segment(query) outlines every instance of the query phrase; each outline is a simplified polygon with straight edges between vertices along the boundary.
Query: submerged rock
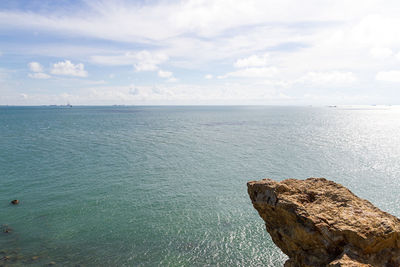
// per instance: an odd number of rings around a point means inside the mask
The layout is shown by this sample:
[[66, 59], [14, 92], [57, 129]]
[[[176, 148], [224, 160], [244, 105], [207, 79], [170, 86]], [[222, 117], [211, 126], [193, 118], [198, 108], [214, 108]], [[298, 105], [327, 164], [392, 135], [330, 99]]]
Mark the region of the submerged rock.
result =
[[3, 233], [11, 233], [12, 232], [12, 228], [5, 228], [3, 231]]
[[[2, 224], [0, 228], [3, 233], [7, 234], [12, 232], [14, 230], [6, 224]], [[1, 251], [0, 253], [1, 255]]]
[[4, 261], [7, 261], [11, 259], [11, 257], [9, 256], [5, 256], [1, 259]]
[[285, 263], [285, 267], [326, 266], [355, 266], [400, 267], [400, 220], [393, 216], [377, 208], [368, 201], [360, 198], [343, 186], [323, 178], [310, 178], [305, 180], [288, 179], [281, 182], [277, 182], [269, 179], [248, 182], [248, 191], [254, 207], [265, 221], [266, 227], [274, 242], [289, 258]]

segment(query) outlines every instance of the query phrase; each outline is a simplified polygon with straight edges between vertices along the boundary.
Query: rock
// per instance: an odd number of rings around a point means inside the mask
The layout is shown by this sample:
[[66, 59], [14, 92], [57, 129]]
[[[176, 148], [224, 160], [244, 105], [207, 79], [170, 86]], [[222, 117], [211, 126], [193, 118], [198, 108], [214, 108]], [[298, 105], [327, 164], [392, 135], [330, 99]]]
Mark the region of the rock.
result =
[[274, 242], [289, 258], [285, 263], [285, 267], [328, 266], [353, 266], [400, 267], [400, 220], [393, 216], [377, 208], [368, 201], [360, 198], [343, 186], [323, 178], [310, 178], [305, 180], [288, 179], [281, 182], [277, 182], [270, 179], [248, 182], [248, 191], [254, 207], [265, 221], [266, 227]]
[[34, 256], [30, 259], [34, 261], [39, 259], [39, 256]]
[[19, 204], [19, 200], [15, 199], [16, 200], [13, 200], [12, 199], [11, 204], [15, 205]]
[[373, 266], [369, 264], [365, 264], [357, 261], [350, 258], [347, 254], [343, 253], [338, 259], [336, 259], [327, 265], [329, 267], [339, 267], [343, 266], [352, 267], [373, 267]]
[[56, 265], [56, 262], [52, 261], [51, 262], [50, 261], [48, 265], [53, 266], [51, 265]]
[[5, 256], [1, 259], [4, 261], [7, 261], [11, 259], [11, 257], [9, 256]]
[[3, 232], [4, 233], [6, 233], [7, 234], [12, 232], [14, 230], [6, 224], [3, 224], [0, 228]]
[[11, 233], [12, 232], [12, 228], [5, 228], [3, 231], [3, 233]]

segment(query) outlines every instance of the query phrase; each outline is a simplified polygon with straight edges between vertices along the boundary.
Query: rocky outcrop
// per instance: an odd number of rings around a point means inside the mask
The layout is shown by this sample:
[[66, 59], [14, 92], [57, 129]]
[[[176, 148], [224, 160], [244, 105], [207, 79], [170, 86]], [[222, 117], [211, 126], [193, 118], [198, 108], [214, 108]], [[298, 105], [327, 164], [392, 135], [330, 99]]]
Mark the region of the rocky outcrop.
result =
[[250, 197], [254, 207], [265, 221], [266, 227], [274, 242], [289, 258], [285, 263], [285, 267], [322, 266], [355, 266], [400, 267], [400, 220], [393, 216], [377, 208], [368, 201], [360, 198], [343, 186], [323, 178], [310, 178], [305, 180], [289, 179], [279, 182], [268, 179], [257, 181], [252, 181], [247, 184]]

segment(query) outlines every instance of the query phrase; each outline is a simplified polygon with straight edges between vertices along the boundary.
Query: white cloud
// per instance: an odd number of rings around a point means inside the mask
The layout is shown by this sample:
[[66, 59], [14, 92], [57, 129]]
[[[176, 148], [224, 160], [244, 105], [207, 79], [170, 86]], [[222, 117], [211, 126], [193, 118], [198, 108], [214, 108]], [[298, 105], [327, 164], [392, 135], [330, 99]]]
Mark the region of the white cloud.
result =
[[158, 66], [168, 60], [168, 56], [166, 54], [158, 52], [150, 52], [146, 50], [137, 52], [133, 51], [127, 52], [121, 55], [97, 55], [91, 57], [92, 62], [104, 65], [116, 66], [121, 65], [133, 65], [136, 71], [154, 71], [158, 69]]
[[45, 73], [37, 72], [33, 73], [29, 73], [28, 75], [30, 78], [39, 79], [49, 79], [51, 76]]
[[327, 72], [309, 72], [305, 75], [299, 79], [298, 78], [297, 82], [304, 83], [311, 83], [319, 85], [324, 85], [328, 86], [332, 84], [346, 84], [355, 82], [357, 79], [355, 75], [351, 72], [331, 71]]
[[263, 67], [261, 68], [251, 68], [241, 69], [236, 71], [230, 72], [224, 75], [220, 76], [217, 77], [220, 79], [231, 77], [254, 78], [266, 78], [274, 76], [279, 72], [277, 68], [275, 67]]
[[390, 17], [392, 16], [374, 15], [368, 14], [359, 21], [359, 22], [349, 29], [349, 33], [350, 35], [346, 37], [355, 44], [360, 45], [370, 45], [374, 47], [389, 47], [395, 44], [400, 44], [400, 20], [397, 16]]
[[31, 71], [34, 72], [43, 72], [43, 68], [41, 64], [37, 62], [30, 62], [28, 65]]
[[158, 65], [162, 63], [168, 59], [169, 58], [165, 55], [161, 54], [151, 54], [150, 52], [146, 51], [142, 51], [136, 54], [136, 55], [138, 62], [134, 63], [134, 68], [135, 66], [136, 71], [153, 71], [158, 69]]
[[72, 34], [87, 37], [128, 42], [147, 42], [151, 40], [165, 40], [179, 35], [185, 32], [195, 32], [201, 36], [206, 37], [214, 36], [227, 30], [236, 27], [251, 25], [257, 25], [270, 22], [317, 21], [324, 21], [345, 19], [350, 14], [356, 16], [363, 12], [368, 5], [363, 2], [340, 0], [331, 5], [316, 1], [306, 1], [301, 8], [287, 8], [295, 4], [287, 0], [275, 1], [251, 0], [245, 1], [220, 0], [210, 1], [189, 0], [173, 2], [163, 1], [153, 4], [141, 5], [127, 1], [85, 1], [89, 6], [89, 10], [71, 13], [66, 16], [57, 16], [57, 9], [50, 15], [25, 11], [0, 11], [0, 24], [5, 27], [39, 29], [60, 33]]
[[[33, 92], [29, 94], [29, 102], [15, 102], [15, 103], [40, 105], [49, 103], [58, 104], [64, 104], [68, 102], [74, 105], [107, 105], [120, 104], [135, 105], [133, 104], [144, 105], [171, 104], [171, 105], [188, 104], [209, 104], [222, 105], [226, 104], [235, 105], [268, 104], [288, 105], [293, 104], [297, 105], [318, 103], [318, 105], [331, 104], [352, 104], [361, 99], [362, 103], [369, 103], [377, 101], [377, 98], [366, 95], [351, 94], [341, 93], [334, 90], [326, 91], [317, 90], [306, 94], [299, 92], [298, 96], [294, 96], [289, 93], [276, 90], [275, 86], [271, 84], [271, 86], [262, 82], [256, 83], [249, 81], [243, 82], [222, 82], [217, 85], [208, 85], [204, 86], [197, 84], [173, 84], [167, 83], [150, 85], [115, 86], [115, 85], [84, 87], [77, 91], [65, 94], [64, 91], [58, 92], [53, 90], [48, 94], [41, 94]], [[0, 94], [0, 104], [4, 104], [6, 100], [13, 98]], [[21, 96], [17, 94], [18, 97], [21, 101]], [[14, 101], [17, 101], [14, 94]]]
[[87, 71], [84, 70], [84, 65], [81, 63], [74, 65], [71, 61], [67, 60], [53, 64], [51, 71], [52, 74], [61, 75], [73, 76], [82, 77], [87, 77], [88, 75]]
[[160, 71], [158, 71], [158, 76], [162, 78], [169, 78], [173, 77], [173, 73], [169, 71], [158, 70]]
[[259, 56], [257, 55], [253, 55], [249, 57], [245, 58], [238, 59], [234, 64], [234, 66], [238, 68], [255, 67], [262, 67], [267, 65], [268, 64], [269, 54], [267, 53], [264, 54]]
[[43, 67], [40, 63], [36, 62], [31, 62], [27, 64], [29, 68], [33, 73], [29, 73], [28, 76], [29, 77], [35, 79], [47, 79], [51, 78], [51, 76], [43, 72]]
[[400, 82], [400, 70], [393, 70], [389, 71], [381, 71], [377, 73], [375, 78], [379, 81], [394, 82]]
[[[330, 26], [320, 22], [331, 22], [356, 21], [368, 14], [376, 12], [383, 4], [376, 0], [354, 1], [339, 0], [327, 3], [316, 1], [303, 1], [300, 7], [297, 2], [288, 0], [275, 1], [252, 0], [244, 1], [221, 0], [210, 1], [188, 0], [184, 1], [145, 1], [140, 4], [127, 1], [85, 1], [88, 5], [87, 10], [80, 6], [80, 11], [61, 14], [63, 10], [55, 10], [51, 13], [43, 13], [28, 11], [0, 11], [0, 27], [18, 29], [22, 28], [49, 32], [55, 34], [64, 34], [88, 38], [164, 46], [172, 42], [176, 46], [167, 46], [172, 49], [184, 47], [194, 40], [197, 45], [201, 44], [202, 48], [208, 48], [206, 52], [214, 50], [224, 50], [234, 52], [239, 48], [243, 49], [239, 56], [257, 51], [259, 47], [267, 48], [281, 42], [288, 42], [308, 36], [312, 38], [316, 27], [320, 23], [325, 28]], [[213, 41], [192, 37], [182, 38], [187, 34], [193, 34], [200, 37], [214, 37]], [[204, 53], [200, 50], [191, 49], [190, 53], [197, 52]], [[215, 40], [228, 31], [229, 35]], [[259, 36], [254, 30], [263, 32]], [[224, 45], [216, 46], [216, 42]], [[287, 8], [293, 5], [297, 8]], [[237, 49], [231, 51], [232, 46]], [[298, 28], [296, 22], [301, 24]], [[299, 34], [302, 27], [304, 31]], [[280, 40], [275, 39], [280, 36]], [[393, 13], [394, 17], [398, 14]]]
[[101, 85], [106, 84], [108, 83], [104, 80], [87, 80], [83, 83], [90, 85]]
[[[77, 40], [81, 37], [86, 38], [85, 45], [69, 42], [65, 44], [20, 43], [13, 46], [1, 48], [8, 54], [27, 54], [32, 58], [38, 54], [58, 58], [68, 58], [74, 62], [89, 61], [100, 65], [133, 67], [137, 71], [158, 71], [164, 69], [186, 69], [198, 74], [217, 69], [222, 75], [217, 78], [237, 77], [245, 78], [235, 92], [240, 97], [247, 98], [238, 91], [248, 92], [249, 88], [246, 83], [265, 82], [263, 87], [280, 88], [288, 95], [300, 95], [301, 88], [318, 88], [321, 93], [329, 93], [321, 85], [343, 85], [348, 87], [346, 94], [370, 87], [362, 92], [378, 92], [377, 81], [395, 80], [396, 73], [381, 72], [376, 74], [376, 81], [370, 81], [378, 70], [397, 70], [395, 58], [400, 59], [400, 25], [397, 9], [400, 5], [398, 1], [360, 0], [350, 1], [346, 0], [326, 1], [305, 0], [300, 4], [293, 0], [255, 0], [241, 1], [227, 0], [141, 1], [133, 3], [127, 0], [115, 1], [93, 0], [78, 8], [82, 9], [67, 13], [62, 8], [47, 12], [8, 10], [0, 11], [0, 30], [20, 32], [36, 31], [46, 38], [61, 35], [72, 36], [71, 40]], [[118, 73], [118, 79], [109, 82], [111, 86], [132, 78], [143, 84], [152, 84], [151, 75], [132, 75], [109, 68], [109, 72]], [[212, 93], [195, 86], [199, 92], [190, 91], [200, 100], [203, 92], [206, 99], [211, 99]], [[219, 81], [215, 79], [206, 83], [216, 89], [221, 84], [240, 80], [236, 79]], [[185, 98], [170, 88], [171, 96]], [[82, 65], [81, 75], [88, 76]], [[261, 89], [251, 97], [262, 95]], [[203, 78], [214, 78], [210, 73]], [[176, 79], [172, 76], [163, 81]], [[226, 98], [231, 94], [220, 94]], [[236, 69], [230, 69], [232, 63]], [[265, 78], [271, 78], [267, 83]]]
[[159, 70], [158, 72], [158, 76], [162, 78], [166, 78], [168, 82], [174, 82], [179, 81], [174, 77], [172, 72], [168, 71]]
[[214, 75], [208, 74], [203, 77], [206, 79], [211, 79], [214, 77], [212, 76]]
[[372, 57], [379, 59], [384, 59], [390, 57], [393, 53], [393, 52], [390, 48], [384, 47], [375, 47], [370, 50], [370, 55], [371, 53]]
[[177, 78], [173, 77], [170, 78], [166, 81], [171, 82], [176, 82], [179, 80]]
[[166, 103], [171, 104], [180, 104], [184, 103], [199, 104], [211, 103], [216, 104], [228, 103], [233, 104], [262, 103], [278, 103], [275, 101], [281, 101], [291, 99], [286, 95], [275, 91], [274, 89], [268, 88], [263, 84], [255, 84], [225, 83], [217, 86], [211, 85], [203, 86], [195, 84], [170, 84], [166, 83], [150, 86], [134, 85], [117, 87], [113, 86], [95, 87], [90, 89], [89, 95], [84, 96], [89, 98], [97, 104], [106, 103], [124, 103], [131, 104], [135, 103], [148, 104]]

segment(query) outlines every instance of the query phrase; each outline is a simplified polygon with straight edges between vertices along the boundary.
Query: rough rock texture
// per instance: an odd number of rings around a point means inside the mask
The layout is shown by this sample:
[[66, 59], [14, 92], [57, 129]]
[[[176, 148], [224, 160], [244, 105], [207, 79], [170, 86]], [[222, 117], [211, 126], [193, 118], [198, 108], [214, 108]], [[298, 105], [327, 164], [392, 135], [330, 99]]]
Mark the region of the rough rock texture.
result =
[[353, 266], [400, 267], [400, 219], [380, 210], [367, 201], [356, 196], [349, 190], [343, 186], [323, 178], [310, 178], [305, 180], [288, 179], [281, 182], [277, 182], [269, 179], [248, 182], [248, 191], [254, 207], [265, 222], [267, 230], [275, 243], [290, 258], [285, 264], [286, 267], [309, 266]]

